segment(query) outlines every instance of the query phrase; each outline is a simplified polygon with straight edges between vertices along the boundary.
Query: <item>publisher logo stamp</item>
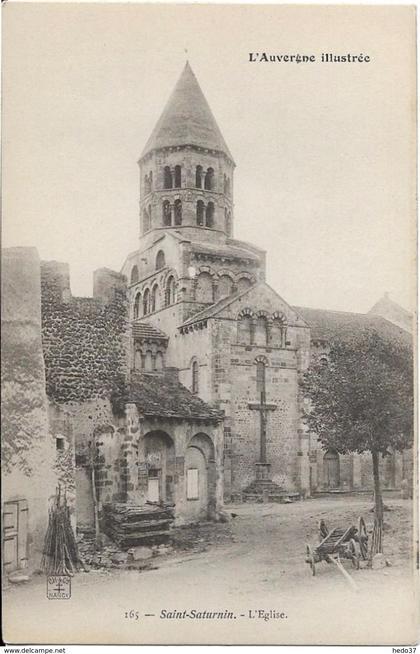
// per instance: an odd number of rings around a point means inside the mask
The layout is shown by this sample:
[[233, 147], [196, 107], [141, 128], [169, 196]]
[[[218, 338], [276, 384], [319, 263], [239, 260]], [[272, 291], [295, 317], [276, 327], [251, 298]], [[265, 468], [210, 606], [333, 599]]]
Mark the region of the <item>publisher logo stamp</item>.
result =
[[64, 575], [51, 575], [47, 577], [47, 599], [70, 599], [71, 595], [71, 580], [70, 576]]

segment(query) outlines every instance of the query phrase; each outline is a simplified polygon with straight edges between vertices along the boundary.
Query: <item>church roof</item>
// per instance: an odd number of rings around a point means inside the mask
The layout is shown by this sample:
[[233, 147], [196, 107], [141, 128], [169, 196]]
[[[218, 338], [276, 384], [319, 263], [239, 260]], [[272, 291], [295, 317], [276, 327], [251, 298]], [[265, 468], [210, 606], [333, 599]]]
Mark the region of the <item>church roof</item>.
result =
[[369, 313], [365, 314], [339, 311], [326, 310], [294, 306], [293, 309], [298, 312], [311, 328], [311, 340], [323, 340], [327, 341], [340, 334], [343, 335], [354, 334], [364, 329], [369, 328], [375, 329], [379, 333], [386, 338], [392, 338], [404, 341], [408, 344], [412, 344], [412, 339], [406, 330], [402, 329], [383, 318]]
[[370, 314], [378, 315], [393, 323], [403, 327], [408, 331], [413, 330], [413, 315], [403, 307], [391, 299], [386, 292], [383, 297], [376, 302], [369, 311]]
[[166, 333], [152, 325], [144, 322], [137, 321], [133, 322], [132, 329], [132, 334], [134, 338], [141, 339], [169, 340]]
[[223, 152], [233, 161], [232, 156], [226, 144], [206, 99], [190, 66], [187, 62], [181, 75], [142, 153], [142, 157], [152, 150], [171, 146], [192, 145]]
[[131, 381], [128, 401], [135, 403], [140, 413], [146, 416], [154, 416], [164, 418], [179, 418], [187, 420], [197, 420], [220, 421], [223, 417], [223, 412], [213, 408], [196, 395], [192, 394], [187, 388], [180, 383], [172, 369], [155, 372], [145, 372], [134, 374]]
[[193, 252], [207, 254], [215, 256], [226, 257], [231, 256], [235, 258], [250, 259], [256, 261], [260, 259], [253, 248], [247, 249], [245, 243], [240, 247], [226, 243], [195, 242], [191, 240], [191, 248]]

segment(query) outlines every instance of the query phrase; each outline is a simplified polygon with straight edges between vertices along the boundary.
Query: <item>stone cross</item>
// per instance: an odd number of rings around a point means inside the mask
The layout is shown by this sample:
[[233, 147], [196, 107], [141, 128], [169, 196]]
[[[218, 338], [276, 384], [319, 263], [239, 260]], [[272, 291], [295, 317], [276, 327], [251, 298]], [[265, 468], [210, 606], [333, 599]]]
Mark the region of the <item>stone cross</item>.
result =
[[260, 464], [267, 464], [266, 449], [267, 419], [268, 412], [276, 410], [277, 406], [273, 404], [267, 404], [265, 391], [261, 391], [260, 403], [249, 403], [248, 405], [249, 409], [258, 411], [260, 414]]

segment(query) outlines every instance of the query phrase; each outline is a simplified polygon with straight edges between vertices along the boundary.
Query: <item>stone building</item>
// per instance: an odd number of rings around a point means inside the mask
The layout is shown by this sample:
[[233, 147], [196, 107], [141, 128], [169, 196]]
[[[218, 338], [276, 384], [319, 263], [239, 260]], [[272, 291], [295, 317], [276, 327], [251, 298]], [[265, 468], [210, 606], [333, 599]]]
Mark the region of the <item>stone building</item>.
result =
[[[352, 329], [362, 329], [369, 324], [380, 330], [391, 331], [396, 339], [408, 337], [403, 324], [393, 325], [388, 316], [360, 315], [292, 307], [266, 283], [265, 253], [251, 244], [236, 240], [233, 191], [235, 162], [188, 62], [139, 159], [140, 185], [140, 247], [126, 258], [122, 271], [128, 280], [132, 337], [132, 368], [139, 371], [159, 370], [165, 365], [175, 366], [180, 372], [180, 380], [191, 392], [224, 412], [224, 498], [247, 497], [251, 499], [263, 492], [273, 499], [288, 494], [334, 489], [351, 490], [372, 486], [369, 456], [340, 457], [336, 452], [324, 452], [306, 431], [301, 421], [302, 403], [299, 388], [299, 378], [309, 365], [311, 356], [322, 356], [328, 349], [328, 339], [345, 325]], [[396, 488], [408, 473], [404, 468], [402, 455], [394, 454], [392, 461], [382, 463], [387, 486]]]
[[[369, 458], [323, 451], [302, 422], [303, 400], [298, 382], [313, 357], [328, 356], [328, 340], [341, 329], [360, 329], [369, 324], [410, 342], [405, 319], [400, 322], [378, 315], [385, 307], [376, 305], [368, 315], [324, 311], [292, 306], [266, 283], [265, 252], [234, 237], [234, 160], [188, 63], [139, 159], [140, 183], [140, 246], [128, 256], [120, 273], [105, 269], [95, 271], [92, 298], [72, 296], [67, 263], [40, 262], [34, 249], [12, 248], [3, 254], [3, 516], [3, 534], [8, 570], [23, 567], [29, 558], [38, 563], [48, 516], [48, 505], [58, 483], [65, 487], [74, 525], [91, 528], [97, 511], [102, 520], [105, 505], [171, 506], [178, 523], [219, 517], [224, 499], [277, 500], [329, 489], [354, 490], [372, 486]], [[387, 487], [398, 487], [403, 477], [410, 478], [410, 458], [395, 453], [382, 465]]]

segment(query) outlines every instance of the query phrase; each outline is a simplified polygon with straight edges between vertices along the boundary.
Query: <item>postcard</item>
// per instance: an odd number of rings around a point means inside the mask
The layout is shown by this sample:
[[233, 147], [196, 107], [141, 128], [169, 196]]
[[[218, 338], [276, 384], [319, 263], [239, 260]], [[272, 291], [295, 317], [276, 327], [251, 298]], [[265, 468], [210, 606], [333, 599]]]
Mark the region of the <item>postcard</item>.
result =
[[383, 645], [413, 648], [419, 637], [418, 512], [415, 351], [416, 337], [416, 19], [414, 6], [149, 4], [7, 2], [3, 8], [2, 491], [3, 638], [7, 644], [92, 644]]

